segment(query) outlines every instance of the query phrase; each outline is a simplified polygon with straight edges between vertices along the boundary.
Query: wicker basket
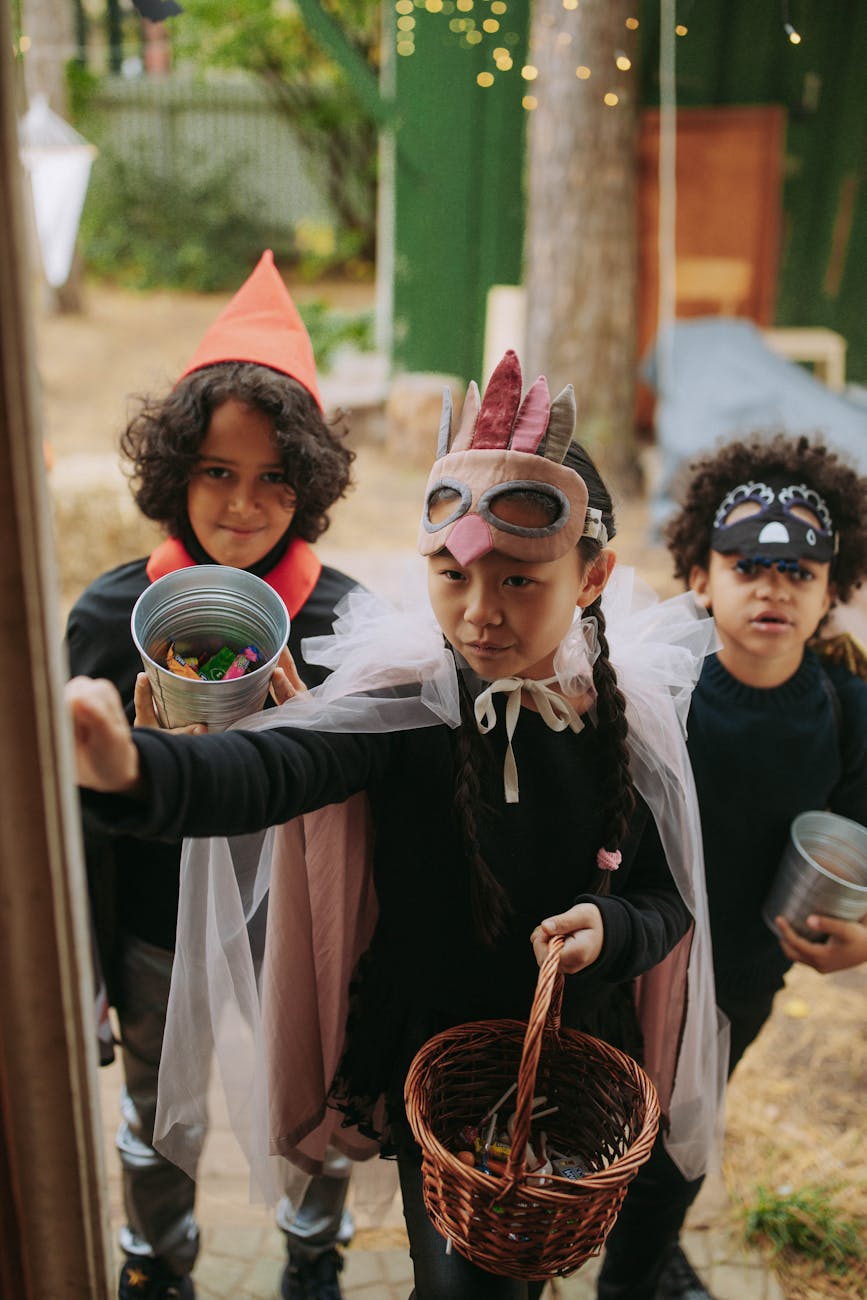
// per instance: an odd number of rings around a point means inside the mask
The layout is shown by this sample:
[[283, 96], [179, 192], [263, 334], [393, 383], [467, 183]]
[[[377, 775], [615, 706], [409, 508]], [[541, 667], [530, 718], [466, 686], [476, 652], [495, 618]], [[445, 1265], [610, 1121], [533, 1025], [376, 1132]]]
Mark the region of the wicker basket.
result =
[[[417, 1053], [405, 1084], [406, 1114], [421, 1149], [424, 1199], [432, 1223], [460, 1254], [489, 1273], [536, 1281], [572, 1272], [600, 1250], [619, 1212], [628, 1184], [651, 1153], [659, 1122], [659, 1104], [650, 1078], [629, 1056], [591, 1036], [560, 1027], [563, 980], [558, 968], [562, 939], [556, 938], [542, 967], [528, 1023], [506, 1020], [472, 1022], [436, 1035]], [[462, 1127], [476, 1124], [517, 1078], [515, 1127], [505, 1175], [497, 1177], [459, 1161], [456, 1152]], [[551, 1146], [574, 1155], [587, 1173], [578, 1181], [552, 1176], [542, 1182], [526, 1172], [526, 1152], [534, 1094], [543, 1094], [558, 1109], [543, 1122]]]

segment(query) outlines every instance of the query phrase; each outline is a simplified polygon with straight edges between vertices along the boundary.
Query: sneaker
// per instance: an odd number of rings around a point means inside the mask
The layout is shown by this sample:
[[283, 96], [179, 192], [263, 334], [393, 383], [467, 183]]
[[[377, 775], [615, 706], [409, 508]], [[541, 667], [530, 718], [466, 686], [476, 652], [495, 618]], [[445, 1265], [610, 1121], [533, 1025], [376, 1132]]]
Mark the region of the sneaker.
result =
[[343, 1257], [334, 1249], [330, 1249], [312, 1259], [300, 1257], [289, 1252], [289, 1260], [282, 1275], [280, 1293], [283, 1300], [343, 1300], [338, 1278], [344, 1264]]
[[680, 1246], [676, 1244], [658, 1281], [655, 1300], [714, 1300], [703, 1284]]
[[146, 1257], [127, 1257], [120, 1274], [118, 1293], [118, 1300], [195, 1300], [195, 1292], [192, 1280], [189, 1275], [172, 1274], [158, 1258]]

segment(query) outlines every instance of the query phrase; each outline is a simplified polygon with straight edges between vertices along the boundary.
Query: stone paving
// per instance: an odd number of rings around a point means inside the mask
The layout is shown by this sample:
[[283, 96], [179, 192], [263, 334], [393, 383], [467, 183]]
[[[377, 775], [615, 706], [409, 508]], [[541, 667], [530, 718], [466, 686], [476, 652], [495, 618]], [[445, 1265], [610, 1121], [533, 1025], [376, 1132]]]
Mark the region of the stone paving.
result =
[[[196, 1208], [202, 1231], [202, 1249], [195, 1271], [197, 1300], [275, 1300], [279, 1295], [279, 1280], [285, 1256], [283, 1238], [265, 1205], [250, 1202], [244, 1159], [229, 1129], [219, 1095], [214, 1091], [209, 1101], [212, 1123], [203, 1158]], [[779, 1287], [758, 1256], [747, 1254], [726, 1227], [721, 1225], [720, 1205], [726, 1194], [719, 1183], [709, 1181], [692, 1210], [684, 1240], [687, 1252], [718, 1300], [784, 1300]], [[406, 1300], [412, 1289], [412, 1270], [398, 1200], [396, 1196], [376, 1226], [366, 1226], [361, 1218], [352, 1246], [345, 1252], [345, 1266], [341, 1281], [345, 1300]], [[114, 1144], [122, 1076], [119, 1062], [99, 1071], [112, 1231], [115, 1236], [122, 1220], [121, 1181]], [[545, 1291], [544, 1300], [594, 1300], [598, 1260], [590, 1260], [571, 1278], [554, 1280]], [[385, 1167], [382, 1161], [360, 1165], [352, 1177], [356, 1195], [375, 1179], [379, 1193]]]

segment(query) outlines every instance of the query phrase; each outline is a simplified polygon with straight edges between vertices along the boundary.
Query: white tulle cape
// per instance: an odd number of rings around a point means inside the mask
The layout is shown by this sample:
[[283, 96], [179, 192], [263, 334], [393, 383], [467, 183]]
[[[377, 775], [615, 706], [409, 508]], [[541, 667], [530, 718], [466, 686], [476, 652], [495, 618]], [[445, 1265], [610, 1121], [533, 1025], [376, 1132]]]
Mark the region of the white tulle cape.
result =
[[[184, 842], [175, 962], [160, 1072], [155, 1144], [169, 1158], [195, 1177], [207, 1124], [206, 1097], [185, 1083], [207, 1077], [207, 1064], [214, 1060], [231, 1124], [251, 1167], [251, 1195], [271, 1202], [280, 1191], [278, 1155], [315, 1174], [331, 1144], [360, 1160], [377, 1153], [373, 1142], [340, 1125], [341, 1115], [326, 1105], [328, 1089], [341, 1055], [351, 972], [372, 936], [377, 911], [369, 869], [370, 824], [365, 796], [359, 796], [260, 835]], [[704, 657], [717, 646], [714, 624], [688, 594], [661, 603], [630, 571], [617, 569], [603, 597], [610, 654], [626, 699], [632, 774], [657, 823], [670, 869], [694, 921], [690, 932], [664, 962], [639, 980], [638, 1003], [648, 1064], [670, 1118], [668, 1150], [689, 1179], [718, 1162], [727, 1058], [727, 1033], [715, 1005], [700, 827], [693, 781], [684, 739], [689, 700]], [[428, 607], [400, 611], [368, 593], [353, 592], [342, 602], [332, 635], [304, 642], [304, 658], [334, 670], [322, 686], [281, 706], [235, 724], [245, 730], [284, 726], [375, 732], [460, 723], [456, 664]], [[594, 629], [577, 620], [554, 660], [559, 679], [573, 696], [587, 684], [595, 648]]]

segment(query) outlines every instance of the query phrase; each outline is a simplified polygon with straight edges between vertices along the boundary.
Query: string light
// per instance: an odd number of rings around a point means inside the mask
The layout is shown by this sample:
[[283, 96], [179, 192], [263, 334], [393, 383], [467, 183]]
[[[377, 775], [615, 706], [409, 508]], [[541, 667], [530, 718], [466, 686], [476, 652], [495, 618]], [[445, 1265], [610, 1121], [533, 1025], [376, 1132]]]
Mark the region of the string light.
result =
[[[503, 44], [492, 50], [491, 56], [498, 72], [507, 74], [516, 66], [511, 52], [505, 46], [517, 46], [522, 38], [514, 31], [501, 31], [501, 24], [495, 17], [486, 17], [480, 14], [477, 20], [472, 17], [452, 17], [448, 23], [448, 28], [466, 48], [480, 45], [486, 36], [498, 33]], [[432, 14], [470, 14], [477, 6], [476, 0], [394, 0], [395, 11], [399, 16], [397, 23], [397, 53], [404, 56], [415, 53], [415, 10], [425, 10]], [[629, 72], [633, 67], [633, 60], [622, 48], [616, 48], [612, 56], [619, 72]], [[508, 11], [508, 0], [477, 0], [492, 15], [505, 15]], [[784, 27], [792, 43], [798, 44], [802, 39], [788, 20], [787, 0], [781, 0], [786, 18]], [[520, 75], [527, 82], [534, 82], [539, 76], [538, 68], [530, 62], [520, 67]], [[565, 49], [573, 45], [574, 37], [570, 31], [560, 30], [555, 38], [558, 47]], [[487, 88], [495, 82], [494, 73], [487, 71], [477, 74], [476, 81], [480, 87]], [[592, 69], [581, 63], [574, 69], [578, 80], [586, 81], [591, 78]], [[619, 104], [620, 98], [617, 92], [610, 90], [603, 95], [603, 103], [610, 108]], [[522, 106], [530, 112], [537, 107], [538, 101], [535, 95], [527, 94], [522, 99]], [[638, 17], [632, 15], [623, 20], [628, 31], [635, 32], [640, 26]], [[581, 0], [560, 0], [564, 10], [573, 11], [579, 8]], [[679, 37], [688, 33], [686, 24], [678, 24], [674, 30]], [[556, 21], [550, 12], [542, 16], [549, 28]]]
[[684, 24], [677, 24], [675, 27], [675, 31], [676, 35], [680, 36], [684, 36], [688, 34], [688, 27]]
[[538, 105], [538, 101], [536, 97], [532, 95], [525, 95], [522, 100], [522, 106], [525, 110], [530, 111], [534, 110]]
[[790, 43], [794, 45], [799, 45], [802, 40], [801, 35], [791, 21], [788, 0], [781, 0], [782, 15], [783, 21], [783, 29]]
[[604, 95], [603, 100], [606, 106], [612, 107], [617, 105], [619, 102], [619, 96], [614, 92], [609, 91]]

